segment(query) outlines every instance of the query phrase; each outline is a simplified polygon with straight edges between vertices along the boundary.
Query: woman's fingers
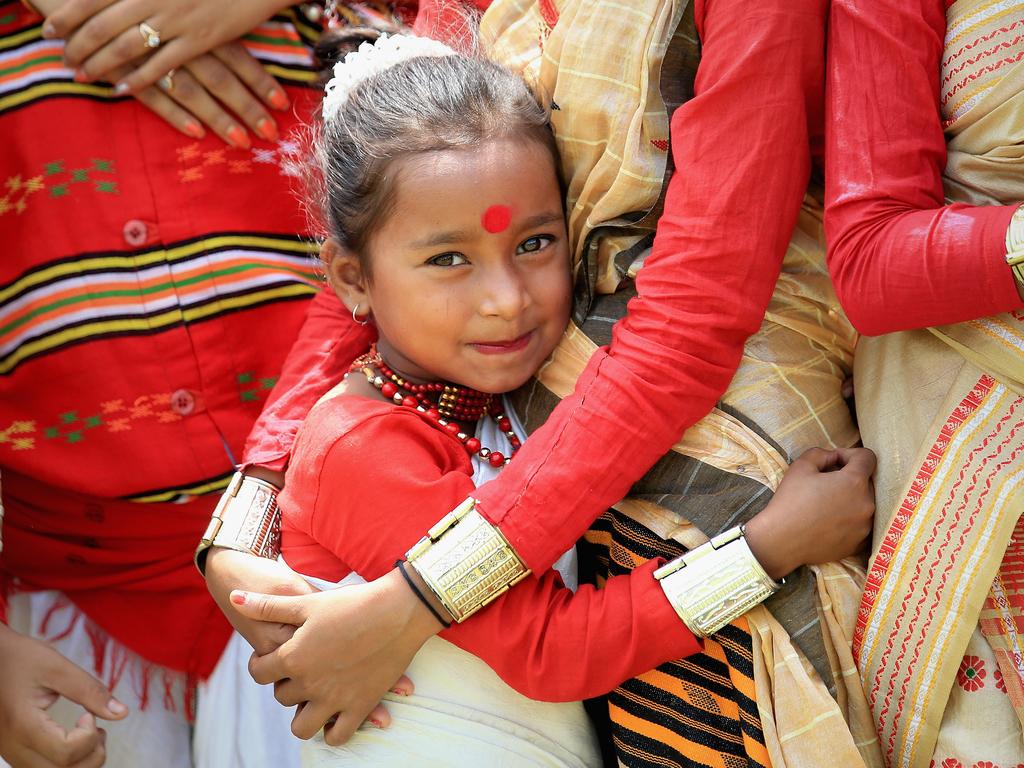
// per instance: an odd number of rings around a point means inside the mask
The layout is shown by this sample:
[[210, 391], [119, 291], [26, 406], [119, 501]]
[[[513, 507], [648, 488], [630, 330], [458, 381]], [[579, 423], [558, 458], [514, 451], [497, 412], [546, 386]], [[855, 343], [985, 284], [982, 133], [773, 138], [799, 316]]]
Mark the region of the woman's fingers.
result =
[[[206, 92], [234, 113], [260, 137], [268, 141], [277, 141], [278, 135], [276, 123], [254, 94], [240, 77], [238, 72], [230, 68], [219, 58], [213, 55], [208, 54], [199, 57], [186, 65], [186, 70], [193, 75]], [[258, 63], [253, 62], [259, 70], [263, 69]], [[266, 91], [268, 87], [264, 82], [263, 86]]]
[[248, 90], [268, 106], [276, 110], [286, 110], [291, 104], [285, 91], [256, 58], [238, 41], [215, 48], [211, 53], [229, 69], [247, 86]]
[[173, 73], [169, 87], [163, 89], [165, 93], [193, 116], [212, 130], [227, 143], [238, 148], [247, 149], [251, 146], [251, 139], [238, 120], [228, 113], [222, 106], [193, 75], [189, 68]]
[[[69, 29], [65, 29], [61, 15], [65, 8], [55, 12], [50, 18], [59, 36], [66, 40], [64, 56], [68, 65], [80, 69], [88, 65], [86, 71], [95, 77], [106, 73], [115, 67], [128, 64], [166, 41], [167, 30], [160, 27], [161, 19], [157, 16], [150, 18], [148, 11], [135, 0], [122, 0], [112, 3], [95, 0], [94, 12]], [[139, 26], [144, 23], [148, 23], [156, 36], [155, 45], [147, 46], [148, 35], [143, 34]], [[108, 63], [103, 69], [98, 66], [104, 62]]]
[[191, 114], [180, 106], [167, 95], [155, 87], [144, 88], [135, 97], [151, 110], [182, 133], [194, 139], [202, 139], [206, 133], [199, 121]]
[[47, 17], [43, 27], [43, 36], [47, 38], [57, 38], [66, 39], [84, 23], [117, 0], [69, 0]]

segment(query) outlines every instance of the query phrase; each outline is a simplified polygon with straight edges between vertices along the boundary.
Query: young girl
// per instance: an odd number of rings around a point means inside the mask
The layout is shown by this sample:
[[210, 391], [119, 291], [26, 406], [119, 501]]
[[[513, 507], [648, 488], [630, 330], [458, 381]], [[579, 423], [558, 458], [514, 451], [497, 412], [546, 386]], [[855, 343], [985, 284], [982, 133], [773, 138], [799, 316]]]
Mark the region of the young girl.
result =
[[[524, 384], [551, 353], [567, 324], [570, 302], [570, 262], [555, 152], [545, 115], [521, 79], [489, 62], [463, 57], [435, 42], [394, 36], [363, 47], [337, 66], [325, 99], [318, 157], [325, 184], [324, 216], [331, 233], [322, 250], [329, 281], [358, 322], [374, 322], [379, 342], [311, 412], [294, 447], [283, 495], [283, 554], [289, 565], [322, 587], [379, 577], [391, 569], [440, 517], [513, 459], [523, 432], [501, 395]], [[329, 747], [319, 735], [304, 756], [310, 765], [431, 765], [590, 766], [601, 762], [581, 701], [663, 662], [693, 653], [701, 648], [652, 574], [663, 563], [652, 561], [596, 590], [586, 584], [575, 591], [575, 564], [571, 550], [550, 572], [534, 575], [495, 602], [478, 620], [452, 627], [423, 646], [408, 673], [416, 682], [415, 695], [388, 699], [394, 722], [388, 732], [363, 727], [344, 748]], [[749, 546], [765, 567], [765, 580], [781, 577], [798, 564], [835, 559], [853, 551], [871, 526], [868, 483], [856, 498], [827, 499], [819, 482], [823, 471], [870, 473], [869, 453], [820, 452], [798, 461], [769, 506], [748, 525]], [[322, 725], [336, 715], [307, 704], [296, 714], [295, 732]], [[793, 540], [791, 551], [765, 551], [764, 542]], [[437, 608], [409, 565], [410, 584]], [[277, 698], [288, 701], [287, 682]]]

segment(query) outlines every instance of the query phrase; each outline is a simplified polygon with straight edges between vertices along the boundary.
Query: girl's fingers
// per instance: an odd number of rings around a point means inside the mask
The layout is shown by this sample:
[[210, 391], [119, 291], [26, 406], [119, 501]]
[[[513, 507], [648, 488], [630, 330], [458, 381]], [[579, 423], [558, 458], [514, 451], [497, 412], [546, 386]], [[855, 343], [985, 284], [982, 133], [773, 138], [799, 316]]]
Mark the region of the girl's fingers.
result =
[[226, 44], [210, 52], [229, 69], [265, 104], [274, 110], [286, 110], [291, 104], [285, 91], [256, 58], [239, 42]]
[[313, 702], [309, 702], [302, 706], [298, 707], [291, 726], [292, 733], [299, 739], [310, 739], [335, 715], [329, 709]]
[[187, 68], [173, 74], [169, 88], [163, 92], [171, 98], [203, 124], [210, 128], [227, 143], [238, 148], [247, 149], [251, 146], [251, 140], [238, 121], [226, 111], [207, 91], [204, 85], [198, 82]]
[[155, 87], [149, 87], [138, 93], [135, 97], [152, 111], [185, 135], [195, 139], [202, 139], [206, 133], [201, 124], [195, 117], [176, 103], [168, 96]]
[[235, 71], [229, 68], [219, 59], [212, 55], [204, 55], [189, 63], [186, 68], [206, 90], [210, 95], [239, 117], [260, 137], [268, 141], [275, 141], [278, 137], [276, 123], [260, 102], [246, 86]]

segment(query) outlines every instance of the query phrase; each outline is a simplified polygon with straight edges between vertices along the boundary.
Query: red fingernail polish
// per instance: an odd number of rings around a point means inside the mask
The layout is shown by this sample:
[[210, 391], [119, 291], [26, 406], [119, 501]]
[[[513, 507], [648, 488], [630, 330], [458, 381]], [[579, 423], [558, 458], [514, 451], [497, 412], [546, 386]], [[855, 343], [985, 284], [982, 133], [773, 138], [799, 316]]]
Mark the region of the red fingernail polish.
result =
[[291, 104], [285, 92], [280, 89], [274, 88], [268, 92], [268, 100], [271, 106], [279, 110], [284, 110]]
[[276, 141], [278, 138], [278, 132], [274, 122], [267, 118], [261, 118], [256, 125], [256, 131], [261, 137], [268, 141]]
[[252, 146], [247, 133], [237, 126], [232, 126], [226, 133], [229, 141], [233, 146], [244, 149], [248, 149]]
[[379, 729], [383, 729], [383, 725], [382, 721], [376, 718], [371, 718], [369, 721], [370, 723]]
[[400, 696], [408, 696], [408, 693], [404, 690], [397, 688], [391, 688], [390, 692]]
[[191, 121], [183, 125], [183, 131], [188, 135], [196, 139], [201, 139], [205, 136], [205, 132], [201, 125], [195, 122]]
[[247, 597], [247, 593], [243, 592], [233, 592], [230, 596], [231, 602], [237, 605], [245, 605]]

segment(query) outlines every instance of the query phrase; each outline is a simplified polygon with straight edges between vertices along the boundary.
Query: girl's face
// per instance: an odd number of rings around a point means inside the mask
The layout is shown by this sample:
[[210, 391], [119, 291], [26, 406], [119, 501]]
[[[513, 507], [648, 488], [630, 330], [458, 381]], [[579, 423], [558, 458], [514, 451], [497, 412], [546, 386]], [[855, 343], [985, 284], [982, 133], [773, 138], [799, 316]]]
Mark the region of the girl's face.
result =
[[477, 148], [424, 153], [397, 160], [386, 171], [395, 175], [393, 209], [367, 243], [371, 277], [361, 276], [361, 295], [349, 294], [347, 304], [360, 303], [359, 314], [369, 309], [380, 334], [378, 347], [390, 365], [409, 378], [424, 380], [442, 379], [491, 393], [507, 392], [526, 382], [553, 350], [567, 324], [570, 307], [570, 269], [568, 244], [560, 191], [551, 154], [536, 142], [492, 140]]

